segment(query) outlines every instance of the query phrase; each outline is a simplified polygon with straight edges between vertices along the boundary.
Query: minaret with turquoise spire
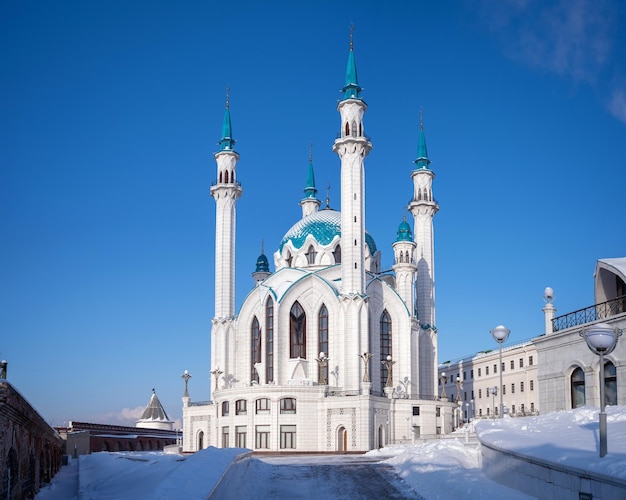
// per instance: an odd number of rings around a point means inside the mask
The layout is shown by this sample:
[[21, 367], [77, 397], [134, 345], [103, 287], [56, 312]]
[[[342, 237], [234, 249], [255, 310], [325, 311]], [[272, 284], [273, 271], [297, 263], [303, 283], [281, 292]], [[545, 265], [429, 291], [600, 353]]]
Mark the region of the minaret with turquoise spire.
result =
[[229, 96], [227, 91], [226, 106], [222, 129], [222, 136], [219, 142], [220, 150], [214, 155], [217, 165], [217, 182], [210, 188], [210, 193], [216, 202], [215, 271], [215, 319], [225, 319], [234, 317], [235, 309], [235, 256], [236, 202], [242, 193], [242, 189], [236, 178], [236, 165], [240, 155], [233, 150], [235, 142], [233, 138], [229, 105]]
[[435, 320], [435, 293], [433, 217], [439, 208], [432, 191], [432, 182], [435, 175], [429, 167], [431, 162], [428, 157], [424, 132], [423, 119], [423, 112], [420, 112], [420, 127], [417, 158], [414, 162], [415, 167], [411, 174], [414, 188], [413, 198], [409, 205], [409, 209], [414, 218], [414, 240], [416, 244], [416, 250], [417, 276], [416, 280], [417, 310], [420, 329], [420, 394], [437, 394], [437, 331]]
[[310, 146], [309, 161], [306, 186], [304, 190], [305, 196], [306, 197], [301, 200], [300, 205], [302, 208], [302, 218], [306, 217], [318, 211], [321, 202], [316, 198], [317, 190], [315, 186], [315, 181], [312, 160], [312, 145]]
[[392, 267], [396, 277], [396, 290], [406, 305], [411, 314], [413, 314], [414, 308], [414, 285], [415, 273], [417, 269], [415, 258], [415, 249], [417, 245], [413, 240], [413, 235], [409, 224], [404, 216], [402, 223], [399, 226], [397, 233], [397, 239], [392, 245], [394, 253], [394, 263]]
[[340, 100], [337, 108], [341, 117], [341, 130], [340, 137], [334, 141], [333, 150], [339, 155], [341, 162], [341, 220], [342, 242], [342, 272], [341, 293], [345, 295], [363, 295], [365, 291], [365, 223], [364, 182], [364, 159], [373, 146], [364, 134], [363, 117], [367, 107], [360, 94], [363, 89], [359, 86], [353, 48], [352, 31], [350, 37], [350, 47], [345, 84], [342, 90], [344, 97]]

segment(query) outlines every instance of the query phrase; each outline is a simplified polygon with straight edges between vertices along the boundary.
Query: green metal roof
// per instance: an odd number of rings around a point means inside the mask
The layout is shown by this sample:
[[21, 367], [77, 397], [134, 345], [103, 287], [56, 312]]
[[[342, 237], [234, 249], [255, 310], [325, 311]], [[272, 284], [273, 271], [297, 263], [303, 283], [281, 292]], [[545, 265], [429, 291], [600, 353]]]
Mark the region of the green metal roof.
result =
[[398, 228], [396, 241], [413, 241], [412, 231], [409, 224], [404, 219]]
[[232, 138], [232, 130], [230, 114], [229, 110], [229, 106], [227, 105], [224, 116], [223, 120], [222, 131], [222, 136], [219, 142], [221, 152], [222, 151], [229, 150], [233, 150], [236, 141]]

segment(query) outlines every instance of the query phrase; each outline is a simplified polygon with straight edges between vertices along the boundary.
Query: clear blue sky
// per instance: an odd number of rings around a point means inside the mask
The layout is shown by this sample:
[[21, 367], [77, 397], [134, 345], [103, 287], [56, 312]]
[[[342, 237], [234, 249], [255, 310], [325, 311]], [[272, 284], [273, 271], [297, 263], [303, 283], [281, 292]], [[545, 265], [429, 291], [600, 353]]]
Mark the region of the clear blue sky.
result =
[[548, 284], [556, 291], [558, 315], [593, 304], [593, 273], [597, 258], [626, 256], [625, 208], [626, 88], [626, 6], [619, 1], [454, 1], [446, 2], [173, 2], [159, 1], [3, 2], [0, 8], [0, 231], [0, 357], [9, 360], [9, 379], [55, 426], [69, 420], [120, 422], [148, 402], [153, 386], [172, 418], [181, 418], [182, 371], [191, 371], [191, 398], [206, 401], [210, 388], [210, 332], [213, 303], [215, 201], [208, 194], [216, 169], [213, 157], [220, 136], [227, 84], [231, 86], [230, 103], [243, 195], [237, 206], [237, 304], [253, 286], [251, 275], [263, 239], [269, 260], [284, 234], [299, 218], [311, 142], [320, 200], [330, 182], [331, 207], [339, 208], [339, 160], [330, 148], [340, 125], [336, 102], [344, 82], [350, 23], [354, 23], [355, 56], [368, 108], [364, 123], [375, 147], [366, 161], [366, 226], [383, 252], [383, 267], [391, 267], [391, 245], [412, 192], [410, 174], [416, 151], [421, 106], [439, 211], [435, 218], [435, 270], [440, 362], [496, 346], [488, 331], [501, 322], [512, 330], [511, 343], [543, 333], [542, 294]]

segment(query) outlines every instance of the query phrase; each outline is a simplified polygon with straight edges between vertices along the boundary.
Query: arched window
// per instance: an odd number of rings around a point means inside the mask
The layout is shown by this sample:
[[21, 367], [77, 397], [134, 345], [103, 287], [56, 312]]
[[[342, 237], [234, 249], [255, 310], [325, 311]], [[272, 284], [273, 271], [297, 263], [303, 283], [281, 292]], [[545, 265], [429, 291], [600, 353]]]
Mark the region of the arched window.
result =
[[294, 398], [282, 398], [280, 401], [280, 413], [283, 414], [295, 414], [296, 412], [296, 399]]
[[222, 173], [220, 170], [219, 175], [219, 183], [222, 183]]
[[351, 128], [352, 129], [351, 132], [352, 137], [356, 137], [357, 135], [357, 125], [355, 121], [353, 120]]
[[293, 305], [290, 311], [290, 358], [306, 358], [306, 314], [297, 300]]
[[225, 181], [223, 182], [228, 183], [229, 183], [229, 174], [227, 170], [225, 172]]
[[586, 400], [585, 395], [585, 376], [582, 368], [578, 367], [572, 372], [571, 378], [571, 400], [572, 408], [577, 408], [585, 405]]
[[422, 199], [422, 192], [420, 187], [418, 190], [418, 195], [417, 199], [418, 201]]
[[362, 124], [360, 122], [359, 127], [359, 136], [363, 136]]
[[227, 401], [223, 401], [222, 404], [222, 416], [228, 416], [229, 414], [229, 402]]
[[255, 315], [252, 325], [251, 330], [251, 373], [250, 380], [259, 383], [259, 375], [255, 367], [255, 363], [261, 363], [261, 332], [258, 320]]
[[204, 449], [204, 433], [203, 431], [199, 431], [198, 433], [198, 437], [197, 441], [198, 445], [197, 449], [200, 450]]
[[[323, 304], [320, 310], [318, 318], [319, 331], [318, 342], [318, 353], [324, 353], [327, 358], [329, 355], [329, 346], [328, 335], [329, 331], [328, 316], [328, 312], [327, 307]], [[323, 380], [325, 384], [328, 384], [328, 363], [325, 363], [325, 365], [320, 367], [320, 376], [318, 380]]]
[[293, 258], [288, 249], [285, 258], [287, 266], [288, 267], [290, 268], [291, 267]]
[[605, 383], [605, 405], [617, 405], [617, 385], [616, 368], [614, 364], [610, 361], [605, 363], [604, 369]]
[[[384, 310], [380, 319], [380, 347], [381, 361], [386, 360], [387, 356], [392, 355], [392, 324], [390, 316], [386, 310]], [[381, 385], [381, 391], [383, 391], [387, 383], [388, 371], [386, 365], [381, 363], [381, 377], [380, 381]]]
[[315, 260], [317, 253], [314, 248], [311, 244], [308, 248], [306, 255], [308, 264], [311, 265], [315, 264]]
[[339, 245], [338, 244], [335, 248], [335, 249], [333, 252], [334, 259], [336, 264], [342, 263], [341, 262], [341, 246]]
[[349, 125], [346, 121], [345, 128], [345, 136], [346, 136], [350, 135], [349, 126]]
[[273, 369], [273, 343], [274, 321], [274, 312], [273, 299], [269, 296], [266, 306], [265, 314], [266, 322], [266, 379], [266, 383], [273, 382], [274, 378]]

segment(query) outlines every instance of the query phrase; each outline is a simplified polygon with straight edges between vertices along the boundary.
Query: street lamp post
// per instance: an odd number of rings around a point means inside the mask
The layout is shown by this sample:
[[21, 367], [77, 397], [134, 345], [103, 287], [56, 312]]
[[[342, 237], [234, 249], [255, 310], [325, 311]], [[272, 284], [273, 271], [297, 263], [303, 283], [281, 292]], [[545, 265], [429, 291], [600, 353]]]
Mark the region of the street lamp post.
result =
[[604, 355], [608, 355], [615, 349], [618, 339], [622, 334], [622, 330], [604, 323], [597, 323], [587, 329], [583, 328], [580, 334], [585, 340], [590, 350], [599, 356], [600, 384], [600, 406], [599, 421], [600, 447], [599, 456], [604, 457], [607, 452], [607, 420], [605, 410], [605, 384], [604, 361]]
[[441, 388], [440, 399], [442, 400], [446, 399], [445, 382], [446, 384], [447, 377], [445, 372], [441, 372], [440, 377]]
[[456, 379], [457, 395], [456, 399], [458, 416], [457, 419], [457, 427], [459, 427], [460, 426], [462, 402], [461, 404], [461, 380], [460, 376], [457, 376]]
[[329, 359], [324, 352], [320, 352], [319, 356], [316, 360], [319, 366], [318, 369], [318, 385], [328, 385], [327, 374], [327, 368]]
[[500, 396], [500, 406], [499, 408], [500, 418], [503, 418], [503, 397], [502, 384], [503, 380], [502, 369], [502, 345], [508, 338], [511, 331], [502, 325], [500, 325], [490, 331], [494, 339], [498, 342], [499, 346], [499, 364], [500, 384], [499, 388]]

